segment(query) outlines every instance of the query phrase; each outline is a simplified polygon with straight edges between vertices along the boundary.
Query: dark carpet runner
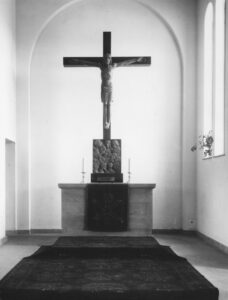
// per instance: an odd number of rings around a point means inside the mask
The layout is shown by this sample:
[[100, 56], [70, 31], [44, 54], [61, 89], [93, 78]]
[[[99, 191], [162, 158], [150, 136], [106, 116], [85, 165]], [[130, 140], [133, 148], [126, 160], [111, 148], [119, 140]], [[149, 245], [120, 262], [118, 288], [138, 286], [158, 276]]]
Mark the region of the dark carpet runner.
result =
[[24, 259], [4, 277], [0, 284], [0, 300], [7, 300], [218, 300], [218, 290], [209, 282], [183, 258], [176, 255], [169, 247], [159, 245], [153, 238], [144, 238], [90, 237], [70, 238], [61, 238], [52, 246], [43, 246], [31, 256]]

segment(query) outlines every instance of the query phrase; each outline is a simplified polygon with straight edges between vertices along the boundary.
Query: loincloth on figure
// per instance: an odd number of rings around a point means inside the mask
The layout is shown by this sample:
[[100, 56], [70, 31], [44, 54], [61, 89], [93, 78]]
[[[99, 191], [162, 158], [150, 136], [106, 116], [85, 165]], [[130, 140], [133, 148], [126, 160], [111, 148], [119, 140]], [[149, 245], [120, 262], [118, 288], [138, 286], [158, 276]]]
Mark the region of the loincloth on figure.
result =
[[112, 101], [112, 86], [102, 86], [101, 89], [101, 99], [104, 104], [110, 104]]

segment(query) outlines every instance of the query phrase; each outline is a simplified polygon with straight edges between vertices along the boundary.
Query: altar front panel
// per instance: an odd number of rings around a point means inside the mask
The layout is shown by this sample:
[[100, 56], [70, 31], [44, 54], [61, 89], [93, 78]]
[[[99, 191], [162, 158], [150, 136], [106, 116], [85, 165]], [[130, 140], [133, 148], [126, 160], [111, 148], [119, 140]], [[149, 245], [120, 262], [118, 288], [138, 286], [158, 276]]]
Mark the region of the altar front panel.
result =
[[85, 227], [87, 230], [98, 231], [105, 231], [110, 232], [117, 231], [126, 231], [128, 226], [128, 184], [110, 184], [106, 183], [102, 184], [87, 184], [86, 210], [85, 219], [86, 222]]

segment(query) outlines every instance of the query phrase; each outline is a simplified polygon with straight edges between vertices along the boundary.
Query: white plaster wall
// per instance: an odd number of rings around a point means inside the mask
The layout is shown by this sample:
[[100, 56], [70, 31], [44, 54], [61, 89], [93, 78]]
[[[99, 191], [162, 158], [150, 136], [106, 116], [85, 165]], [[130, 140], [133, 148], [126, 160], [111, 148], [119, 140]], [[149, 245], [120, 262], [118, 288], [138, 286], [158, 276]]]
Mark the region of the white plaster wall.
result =
[[[198, 230], [205, 235], [227, 246], [228, 246], [228, 220], [227, 216], [228, 206], [227, 196], [228, 192], [228, 159], [227, 154], [228, 138], [226, 133], [225, 135], [225, 156], [217, 157], [212, 159], [202, 160], [202, 153], [198, 153], [197, 168], [198, 172], [197, 183], [197, 208]], [[204, 34], [203, 36], [204, 14], [208, 1], [204, 0], [200, 0], [198, 7], [198, 33], [199, 31], [198, 40], [198, 135], [202, 134], [203, 122], [203, 46]], [[228, 129], [228, 121], [227, 117], [228, 109], [227, 84], [225, 84], [225, 133]], [[226, 79], [228, 74], [228, 59], [226, 56]], [[226, 23], [226, 30], [228, 30], [228, 23]], [[226, 55], [228, 51], [228, 47], [226, 45]]]
[[5, 188], [5, 140], [8, 139], [15, 142], [15, 104], [16, 106], [15, 97], [15, 0], [0, 0], [0, 35], [1, 39], [0, 56], [0, 103], [0, 175], [0, 239], [5, 236], [5, 197], [6, 193]]
[[[18, 108], [18, 180], [19, 228], [60, 228], [60, 192], [57, 188], [57, 182], [80, 182], [81, 158], [86, 157], [87, 181], [92, 169], [92, 138], [102, 138], [102, 106], [100, 100], [100, 78], [99, 71], [95, 69], [63, 69], [62, 64], [62, 56], [98, 56], [102, 54], [102, 31], [112, 31], [112, 53], [117, 56], [138, 55], [152, 55], [152, 64], [151, 68], [135, 68], [114, 70], [114, 97], [112, 121], [112, 138], [122, 138], [123, 148], [123, 170], [126, 180], [127, 158], [131, 157], [131, 162], [134, 182], [157, 182], [154, 200], [154, 228], [167, 229], [181, 228], [192, 229], [195, 225], [195, 180], [195, 157], [188, 151], [195, 138], [194, 118], [195, 106], [195, 1], [145, 1], [144, 6], [134, 1], [92, 1], [80, 2], [63, 9], [61, 5], [70, 1], [32, 1], [22, 0], [17, 2], [17, 52], [19, 80], [17, 86], [17, 94], [20, 101]], [[53, 12], [57, 14], [49, 23], [44, 25]], [[162, 16], [163, 20], [157, 16], [154, 10]], [[62, 10], [60, 14], [56, 13], [58, 9]]]
[[15, 151], [15, 142], [12, 141], [7, 139], [5, 145], [5, 213], [6, 217], [5, 218], [5, 222], [6, 232], [9, 231], [14, 231], [16, 228], [16, 189], [15, 172], [15, 162], [16, 158]]

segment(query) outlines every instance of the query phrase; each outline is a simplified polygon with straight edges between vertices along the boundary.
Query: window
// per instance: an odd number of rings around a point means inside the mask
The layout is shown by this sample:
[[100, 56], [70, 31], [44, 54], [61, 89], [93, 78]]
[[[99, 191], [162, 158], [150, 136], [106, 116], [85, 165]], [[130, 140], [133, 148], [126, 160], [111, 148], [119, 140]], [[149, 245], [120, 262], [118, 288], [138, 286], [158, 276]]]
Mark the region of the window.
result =
[[216, 0], [215, 11], [215, 77], [214, 110], [214, 137], [215, 141], [214, 146], [214, 155], [219, 155], [224, 154], [224, 89], [225, 71], [224, 67], [225, 63], [225, 0]]
[[225, 60], [225, 0], [215, 0], [214, 7], [211, 1], [206, 8], [204, 23], [204, 126], [203, 131], [205, 136], [212, 133], [214, 139], [213, 150], [213, 155], [216, 156], [224, 154], [224, 80], [225, 72], [224, 68]]
[[204, 24], [204, 127], [203, 131], [206, 136], [211, 130], [212, 132], [213, 124], [213, 116], [212, 118], [213, 112], [213, 8], [212, 3], [209, 3], [206, 10]]

